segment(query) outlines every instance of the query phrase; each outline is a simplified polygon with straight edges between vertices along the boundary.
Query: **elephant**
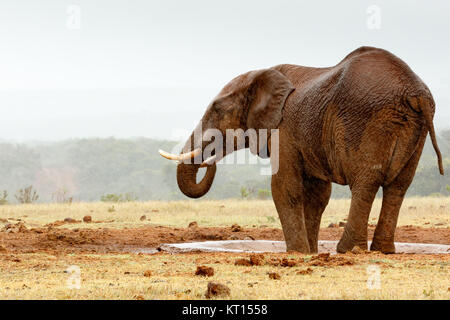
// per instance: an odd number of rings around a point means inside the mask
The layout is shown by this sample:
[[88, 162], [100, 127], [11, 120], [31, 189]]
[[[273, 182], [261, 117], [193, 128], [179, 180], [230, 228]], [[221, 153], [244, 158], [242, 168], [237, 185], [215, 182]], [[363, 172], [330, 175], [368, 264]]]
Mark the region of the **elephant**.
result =
[[[248, 140], [243, 146], [207, 157], [203, 154], [207, 145], [202, 134], [208, 129], [214, 128], [223, 133], [228, 129], [278, 130], [278, 171], [271, 176], [272, 197], [281, 222], [287, 250], [313, 254], [318, 251], [318, 236], [322, 214], [329, 201], [332, 183], [349, 186], [351, 193], [351, 201], [349, 213], [343, 234], [337, 246], [337, 252], [344, 253], [357, 246], [363, 250], [368, 250], [368, 220], [372, 205], [378, 191], [382, 187], [382, 206], [370, 249], [384, 253], [395, 253], [394, 236], [400, 208], [406, 192], [413, 179], [428, 132], [437, 156], [440, 174], [444, 174], [441, 154], [436, 140], [433, 122], [435, 103], [428, 87], [400, 58], [383, 49], [365, 46], [354, 50], [335, 66], [318, 68], [284, 64], [265, 69], [250, 71], [231, 80], [210, 103], [201, 120], [203, 133], [196, 136], [194, 131], [179, 154], [170, 154], [160, 150], [161, 155], [172, 160], [178, 160], [177, 171], [177, 180], [180, 190], [190, 198], [199, 198], [210, 190], [216, 171], [216, 163], [229, 153], [249, 146]], [[272, 135], [267, 135], [267, 140], [252, 152], [258, 155], [267, 154], [272, 162]], [[195, 181], [200, 167], [206, 167], [206, 173], [200, 182]]]

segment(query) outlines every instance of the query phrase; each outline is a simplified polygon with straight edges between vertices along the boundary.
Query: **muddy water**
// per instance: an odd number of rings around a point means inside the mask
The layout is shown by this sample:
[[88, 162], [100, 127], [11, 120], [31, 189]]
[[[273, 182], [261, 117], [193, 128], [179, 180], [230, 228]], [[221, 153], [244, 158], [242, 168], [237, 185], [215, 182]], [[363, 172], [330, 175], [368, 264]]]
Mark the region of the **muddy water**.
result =
[[[211, 241], [184, 243], [164, 244], [161, 244], [160, 249], [165, 252], [176, 253], [196, 251], [207, 252], [274, 252], [286, 252], [285, 241], [257, 240], [228, 240], [226, 241]], [[396, 242], [395, 244], [397, 253], [433, 254], [446, 254], [450, 253], [450, 245], [413, 243], [408, 243]], [[331, 241], [321, 240], [319, 243], [319, 253], [328, 252], [335, 254], [336, 252], [337, 241]], [[149, 253], [147, 249], [142, 249], [138, 252]]]

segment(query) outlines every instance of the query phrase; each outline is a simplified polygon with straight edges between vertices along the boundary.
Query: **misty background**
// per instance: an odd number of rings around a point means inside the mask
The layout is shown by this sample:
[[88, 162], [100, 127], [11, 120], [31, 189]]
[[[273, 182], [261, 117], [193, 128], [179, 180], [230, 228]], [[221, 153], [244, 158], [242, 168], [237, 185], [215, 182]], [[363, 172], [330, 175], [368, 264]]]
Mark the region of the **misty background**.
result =
[[[435, 126], [444, 157], [450, 157], [450, 91], [450, 44], [448, 40], [450, 25], [448, 1], [349, 1], [343, 2], [323, 1], [160, 1], [48, 0], [44, 2], [3, 0], [0, 4], [0, 100], [2, 113], [0, 117], [0, 190], [7, 190], [12, 203], [17, 189], [32, 185], [38, 190], [41, 201], [52, 201], [56, 191], [65, 189], [76, 200], [97, 200], [106, 193], [133, 193], [140, 199], [185, 199], [176, 187], [175, 166], [160, 158], [156, 151], [162, 147], [169, 150], [181, 139], [185, 139], [199, 120], [211, 100], [229, 80], [242, 73], [283, 63], [320, 67], [335, 65], [351, 51], [363, 45], [368, 45], [387, 49], [405, 61], [428, 84], [436, 102]], [[259, 175], [258, 166], [220, 166], [213, 188], [206, 198], [241, 197], [243, 190], [258, 197], [258, 191], [270, 189], [270, 178]], [[438, 176], [435, 156], [427, 145], [416, 177], [408, 195], [445, 194], [449, 178]], [[348, 196], [347, 188], [335, 188], [333, 196]]]

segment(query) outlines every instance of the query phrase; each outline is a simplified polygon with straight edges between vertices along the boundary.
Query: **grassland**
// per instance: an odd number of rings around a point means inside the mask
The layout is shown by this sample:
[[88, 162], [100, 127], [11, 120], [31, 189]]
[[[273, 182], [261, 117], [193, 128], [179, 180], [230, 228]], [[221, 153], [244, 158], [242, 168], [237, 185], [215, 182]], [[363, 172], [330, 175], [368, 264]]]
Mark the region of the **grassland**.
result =
[[[0, 298], [5, 299], [203, 299], [208, 281], [215, 281], [225, 284], [231, 289], [230, 299], [450, 299], [450, 255], [385, 255], [374, 253], [338, 255], [343, 259], [352, 263], [342, 265], [329, 263], [321, 265], [311, 265], [311, 255], [291, 254], [266, 254], [262, 266], [234, 266], [235, 259], [248, 258], [248, 254], [208, 253], [171, 254], [95, 253], [88, 252], [70, 253], [54, 250], [26, 252], [0, 251]], [[185, 228], [190, 221], [197, 221], [200, 226], [230, 226], [233, 222], [249, 228], [264, 226], [280, 228], [280, 224], [272, 201], [228, 201], [136, 202], [115, 204], [104, 203], [42, 204], [0, 206], [0, 219], [20, 219], [28, 228], [39, 227], [68, 217], [80, 220], [87, 214], [100, 223], [65, 224], [57, 228], [82, 229], [118, 228], [136, 228], [151, 224]], [[450, 198], [410, 198], [405, 200], [399, 220], [399, 225], [446, 228], [450, 227]], [[346, 219], [350, 200], [331, 200], [323, 218], [322, 227]], [[67, 268], [74, 265], [80, 268], [80, 289], [69, 288], [67, 281], [70, 277]], [[368, 267], [380, 271], [380, 289], [370, 289], [367, 284], [370, 274]], [[214, 276], [207, 278], [194, 275], [198, 265], [212, 266], [215, 272]], [[297, 262], [295, 266], [285, 267], [271, 262], [284, 257]], [[375, 224], [380, 205], [380, 200], [376, 200], [370, 221]], [[275, 272], [282, 276], [280, 280], [269, 279], [268, 272]], [[308, 268], [312, 269], [306, 274], [300, 273]], [[141, 221], [143, 214], [147, 218]], [[150, 274], [144, 275], [147, 270]]]
[[[83, 226], [88, 228], [113, 227], [135, 227], [151, 223], [152, 224], [177, 227], [185, 227], [192, 221], [196, 221], [201, 226], [228, 226], [233, 222], [245, 227], [264, 226], [281, 228], [277, 213], [272, 200], [259, 201], [221, 200], [219, 201], [175, 201], [171, 202], [161, 201], [114, 203], [97, 202], [93, 203], [4, 205], [0, 207], [0, 218], [6, 219], [11, 217], [25, 220], [31, 226], [40, 226], [67, 218], [71, 218], [80, 220], [86, 215], [91, 215], [93, 219], [105, 222]], [[450, 226], [450, 197], [429, 198], [408, 198], [404, 201], [400, 214], [398, 224], [400, 226], [408, 225], [423, 226]], [[347, 198], [338, 200], [331, 200], [323, 215], [321, 227], [326, 227], [331, 223], [336, 223], [346, 220], [351, 202]], [[375, 199], [370, 218], [370, 223], [376, 223], [381, 206], [381, 199]], [[139, 220], [144, 214], [148, 218], [144, 221]]]

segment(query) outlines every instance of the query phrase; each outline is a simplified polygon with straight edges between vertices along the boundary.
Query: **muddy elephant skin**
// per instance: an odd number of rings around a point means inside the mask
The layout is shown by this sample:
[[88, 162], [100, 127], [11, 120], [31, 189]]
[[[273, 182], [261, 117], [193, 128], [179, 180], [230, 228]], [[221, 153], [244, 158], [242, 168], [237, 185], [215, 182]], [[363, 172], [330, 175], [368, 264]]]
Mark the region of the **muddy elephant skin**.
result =
[[[248, 72], [232, 80], [209, 105], [202, 119], [203, 130], [215, 128], [225, 133], [225, 129], [279, 129], [279, 170], [272, 177], [272, 195], [279, 215], [288, 249], [305, 253], [317, 252], [319, 226], [322, 214], [329, 200], [332, 182], [350, 186], [352, 196], [350, 211], [344, 233], [337, 247], [338, 252], [346, 252], [357, 246], [367, 250], [367, 229], [370, 210], [377, 191], [382, 187], [383, 191], [382, 208], [370, 250], [395, 253], [394, 237], [399, 211], [405, 194], [412, 181], [428, 132], [432, 140], [438, 159], [439, 171], [443, 174], [442, 158], [436, 142], [433, 124], [435, 104], [429, 89], [413, 71], [400, 59], [386, 50], [369, 47], [362, 47], [348, 54], [336, 67], [316, 68], [284, 64], [267, 69]], [[199, 197], [205, 194], [211, 186], [216, 170], [215, 163], [208, 165], [207, 173], [201, 182], [196, 183], [196, 174], [201, 164], [179, 163], [177, 171], [177, 179], [181, 191], [190, 197]], [[193, 150], [193, 135], [183, 148], [183, 153]], [[269, 151], [271, 146], [269, 136], [267, 143]]]

